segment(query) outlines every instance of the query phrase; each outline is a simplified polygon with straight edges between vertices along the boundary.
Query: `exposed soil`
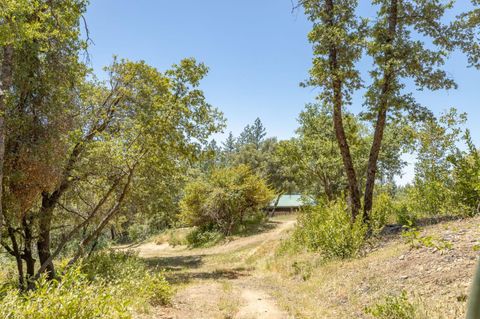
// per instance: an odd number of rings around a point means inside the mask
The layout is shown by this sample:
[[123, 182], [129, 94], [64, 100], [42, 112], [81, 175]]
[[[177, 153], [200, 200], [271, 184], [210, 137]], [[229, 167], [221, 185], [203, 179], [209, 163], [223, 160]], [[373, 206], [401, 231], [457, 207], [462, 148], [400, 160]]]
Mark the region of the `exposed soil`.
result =
[[182, 319], [186, 318], [207, 319], [217, 318], [254, 319], [258, 318], [273, 319], [286, 319], [291, 318], [284, 311], [280, 310], [274, 299], [265, 291], [257, 287], [256, 282], [258, 278], [254, 278], [254, 268], [246, 265], [246, 260], [256, 253], [264, 245], [277, 241], [284, 231], [292, 228], [295, 223], [295, 220], [271, 221], [271, 230], [248, 237], [240, 237], [224, 244], [202, 249], [189, 249], [184, 246], [173, 247], [165, 243], [160, 245], [152, 243], [146, 243], [133, 248], [153, 266], [164, 269], [168, 280], [177, 286], [177, 292], [173, 300], [172, 307], [160, 309], [151, 314], [150, 318], [161, 318]]
[[426, 307], [431, 319], [464, 319], [468, 291], [479, 254], [477, 247], [480, 242], [480, 218], [441, 222], [436, 225], [424, 226], [419, 237], [432, 237], [436, 243], [449, 243], [447, 248], [424, 247], [413, 248], [398, 234], [391, 234], [380, 239], [376, 245], [371, 247], [365, 257], [344, 261], [322, 262], [318, 255], [312, 254], [279, 257], [275, 255], [275, 250], [282, 238], [286, 237], [295, 224], [293, 217], [288, 219], [274, 221], [275, 229], [248, 237], [241, 237], [222, 245], [204, 249], [188, 249], [184, 247], [172, 247], [168, 245], [143, 244], [136, 248], [149, 264], [166, 270], [167, 279], [178, 289], [171, 307], [158, 309], [147, 318], [169, 318], [173, 319], [194, 318], [253, 319], [257, 318], [278, 319], [301, 318], [371, 318], [365, 312], [365, 307], [379, 302], [388, 295], [395, 295], [405, 290], [413, 300]]

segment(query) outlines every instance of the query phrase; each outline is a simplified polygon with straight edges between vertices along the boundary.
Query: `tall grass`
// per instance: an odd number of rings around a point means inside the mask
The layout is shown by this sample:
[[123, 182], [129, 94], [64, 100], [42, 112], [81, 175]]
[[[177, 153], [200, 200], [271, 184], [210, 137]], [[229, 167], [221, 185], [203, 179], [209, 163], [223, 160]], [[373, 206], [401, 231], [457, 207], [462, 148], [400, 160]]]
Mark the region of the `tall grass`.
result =
[[132, 318], [136, 313], [148, 312], [151, 307], [168, 304], [173, 291], [160, 271], [148, 269], [144, 262], [132, 253], [116, 252], [101, 252], [94, 255], [87, 261], [75, 268], [70, 269], [53, 281], [48, 281], [44, 278], [40, 278], [36, 284], [36, 289], [26, 292], [21, 292], [12, 285], [4, 285], [0, 295], [0, 318], [33, 319], [89, 319], [93, 318], [118, 319]]

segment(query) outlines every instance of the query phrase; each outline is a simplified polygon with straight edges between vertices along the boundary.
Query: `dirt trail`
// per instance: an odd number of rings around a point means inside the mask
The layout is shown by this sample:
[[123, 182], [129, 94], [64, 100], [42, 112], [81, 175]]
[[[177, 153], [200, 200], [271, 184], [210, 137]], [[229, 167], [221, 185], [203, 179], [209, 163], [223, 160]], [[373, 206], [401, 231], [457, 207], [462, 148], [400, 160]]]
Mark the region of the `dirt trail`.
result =
[[158, 318], [181, 319], [185, 318], [206, 319], [286, 319], [291, 318], [279, 308], [274, 298], [259, 286], [259, 278], [254, 277], [254, 268], [246, 262], [250, 258], [267, 243], [280, 238], [286, 230], [290, 229], [295, 225], [295, 220], [272, 221], [274, 228], [269, 231], [251, 236], [238, 238], [225, 244], [203, 249], [188, 249], [184, 247], [172, 247], [168, 244], [156, 245], [152, 243], [142, 244], [135, 248], [141, 256], [154, 266], [165, 269], [167, 278], [176, 286], [177, 292], [173, 300], [172, 307], [160, 309], [147, 318]]
[[294, 220], [287, 220], [283, 221], [275, 221], [275, 228], [270, 231], [255, 235], [246, 237], [241, 237], [227, 243], [209, 248], [189, 249], [185, 246], [177, 246], [173, 247], [167, 243], [160, 244], [160, 245], [150, 242], [133, 247], [138, 252], [140, 256], [145, 258], [171, 256], [204, 255], [202, 256], [229, 253], [251, 245], [256, 245], [257, 247], [253, 248], [253, 252], [262, 245], [265, 241], [275, 240], [286, 230], [291, 229], [294, 225], [296, 221]]
[[236, 318], [241, 319], [261, 318], [266, 319], [276, 319], [287, 318], [287, 314], [280, 310], [278, 308], [274, 300], [269, 295], [262, 291], [250, 289], [242, 289], [241, 296], [246, 303], [246, 304], [242, 306], [236, 316]]

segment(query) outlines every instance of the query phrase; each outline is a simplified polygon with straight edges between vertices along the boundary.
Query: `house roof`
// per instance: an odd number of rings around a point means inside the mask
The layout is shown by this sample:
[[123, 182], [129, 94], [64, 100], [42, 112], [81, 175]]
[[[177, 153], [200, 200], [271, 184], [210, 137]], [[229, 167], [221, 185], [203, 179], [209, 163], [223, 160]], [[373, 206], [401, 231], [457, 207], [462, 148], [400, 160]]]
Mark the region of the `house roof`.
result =
[[[278, 207], [294, 207], [292, 208], [305, 206], [305, 197], [302, 198], [302, 195], [281, 195], [277, 205], [275, 206]], [[274, 207], [277, 199], [274, 199], [270, 205], [272, 207]]]

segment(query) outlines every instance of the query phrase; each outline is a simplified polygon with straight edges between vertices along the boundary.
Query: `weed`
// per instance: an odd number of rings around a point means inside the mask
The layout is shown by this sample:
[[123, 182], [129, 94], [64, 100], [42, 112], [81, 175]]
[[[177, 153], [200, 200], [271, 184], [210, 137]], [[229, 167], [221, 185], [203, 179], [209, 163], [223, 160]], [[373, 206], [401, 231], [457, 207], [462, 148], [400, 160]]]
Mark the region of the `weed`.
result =
[[431, 248], [435, 248], [438, 250], [442, 250], [451, 249], [454, 247], [450, 241], [434, 236], [428, 235], [421, 235], [420, 231], [416, 228], [412, 227], [402, 233], [402, 236], [406, 242], [412, 248], [417, 249], [423, 247]]

